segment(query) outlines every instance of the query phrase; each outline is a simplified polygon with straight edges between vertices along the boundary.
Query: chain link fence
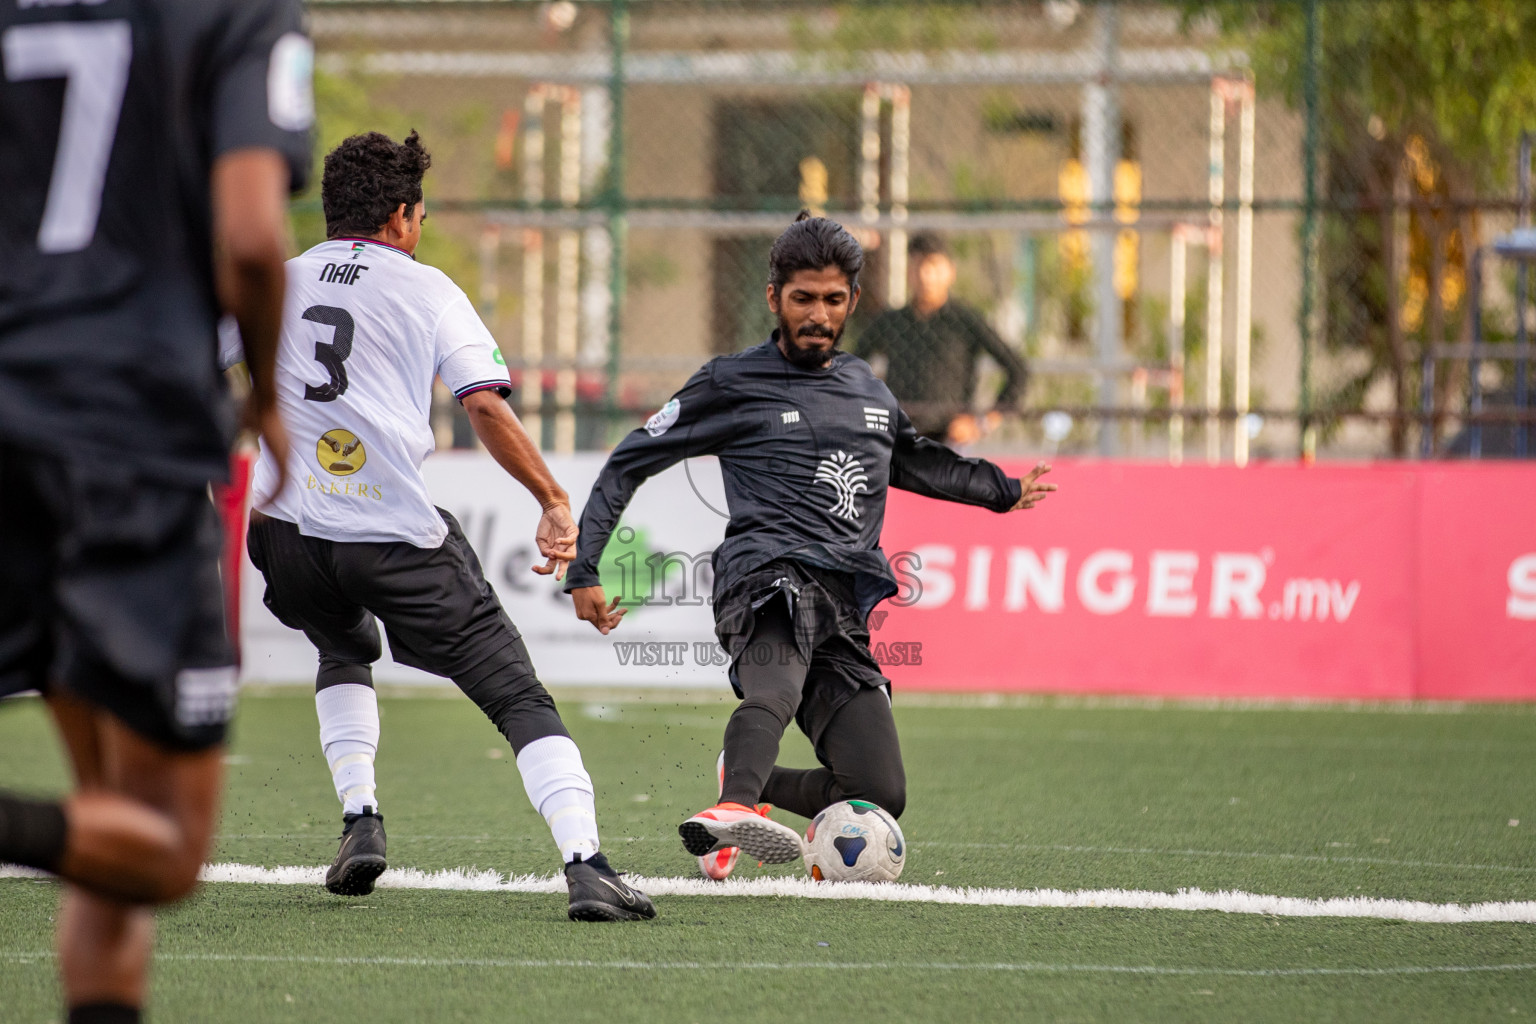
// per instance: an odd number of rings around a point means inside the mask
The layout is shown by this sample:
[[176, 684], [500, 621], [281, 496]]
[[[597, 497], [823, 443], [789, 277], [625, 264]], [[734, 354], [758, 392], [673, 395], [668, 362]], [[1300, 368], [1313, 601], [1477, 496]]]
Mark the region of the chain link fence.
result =
[[[1258, 458], [1516, 454], [1526, 403], [1517, 265], [1488, 248], [1522, 221], [1516, 149], [1536, 106], [1507, 87], [1533, 66], [1536, 16], [1510, 0], [1508, 18], [1445, 22], [1467, 4], [1408, 0], [1248, 3], [815, 3], [786, 0], [643, 0], [576, 3], [312, 1], [324, 148], [353, 131], [420, 129], [436, 160], [427, 183], [433, 242], [421, 257], [446, 269], [477, 301], [517, 382], [516, 408], [548, 449], [602, 448], [648, 415], [705, 359], [760, 342], [775, 325], [764, 299], [769, 244], [803, 206], [841, 220], [866, 246], [863, 294], [843, 344], [869, 358], [925, 432], [980, 452], [1089, 453], [1181, 461], [1245, 462]], [[1418, 81], [1442, 54], [1421, 35], [1461, 32], [1467, 80]], [[445, 445], [472, 441], [445, 401], [438, 434]], [[301, 243], [323, 235], [312, 200], [296, 216]], [[1463, 97], [1478, 89], [1505, 99], [1468, 106]]]

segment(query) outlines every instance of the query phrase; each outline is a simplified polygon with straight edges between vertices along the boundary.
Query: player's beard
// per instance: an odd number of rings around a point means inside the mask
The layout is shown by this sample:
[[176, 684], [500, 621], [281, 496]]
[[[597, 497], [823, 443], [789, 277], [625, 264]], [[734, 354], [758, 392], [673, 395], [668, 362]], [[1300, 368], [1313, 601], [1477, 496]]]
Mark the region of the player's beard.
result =
[[799, 368], [813, 370], [824, 368], [838, 353], [837, 345], [845, 327], [841, 326], [835, 330], [819, 325], [808, 324], [801, 327], [798, 337], [818, 337], [831, 339], [832, 347], [825, 349], [802, 346], [791, 333], [784, 316], [778, 315], [779, 336], [784, 340], [784, 352], [787, 360]]

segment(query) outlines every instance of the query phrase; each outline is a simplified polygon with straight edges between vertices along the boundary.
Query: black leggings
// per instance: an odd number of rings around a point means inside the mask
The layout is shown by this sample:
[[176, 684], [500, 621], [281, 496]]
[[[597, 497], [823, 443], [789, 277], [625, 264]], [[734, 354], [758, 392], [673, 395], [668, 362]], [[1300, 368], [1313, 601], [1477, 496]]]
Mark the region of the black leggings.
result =
[[253, 512], [248, 537], [250, 559], [266, 580], [265, 603], [283, 624], [303, 631], [320, 652], [317, 690], [344, 683], [372, 686], [372, 663], [383, 654], [377, 621], [385, 623], [395, 660], [452, 679], [503, 733], [516, 755], [530, 742], [552, 735], [569, 735], [549, 694], [540, 683], [522, 639], [502, 609], [456, 519], [443, 512], [449, 535], [438, 549], [420, 549], [405, 543], [344, 543], [303, 536], [294, 524]]
[[905, 808], [905, 775], [890, 701], [884, 689], [862, 687], [836, 709], [826, 724], [800, 721], [801, 730], [820, 737], [814, 751], [822, 768], [790, 769], [775, 765], [782, 734], [798, 711], [807, 686], [841, 684], [823, 677], [836, 669], [813, 656], [809, 666], [795, 647], [790, 613], [783, 602], [773, 600], [757, 612], [751, 644], [738, 663], [737, 674], [744, 697], [725, 729], [725, 776], [721, 800], [751, 806], [762, 800], [808, 819], [832, 803], [847, 799], [869, 800], [898, 818]]

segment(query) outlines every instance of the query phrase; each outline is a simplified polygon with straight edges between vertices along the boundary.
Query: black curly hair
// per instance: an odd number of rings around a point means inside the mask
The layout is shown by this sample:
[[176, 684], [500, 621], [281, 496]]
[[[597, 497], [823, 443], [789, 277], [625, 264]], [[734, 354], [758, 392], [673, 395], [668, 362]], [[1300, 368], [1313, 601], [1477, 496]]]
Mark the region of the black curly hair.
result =
[[842, 225], [827, 218], [815, 216], [808, 210], [802, 210], [795, 222], [778, 237], [772, 247], [769, 258], [770, 283], [776, 292], [797, 272], [803, 270], [819, 271], [828, 266], [837, 266], [846, 276], [850, 290], [857, 287], [858, 275], [863, 268], [864, 254], [860, 245]]
[[388, 221], [391, 214], [403, 203], [409, 216], [423, 196], [422, 179], [431, 164], [431, 156], [422, 145], [418, 133], [413, 130], [403, 142], [397, 143], [382, 133], [370, 132], [348, 137], [324, 158], [321, 194], [328, 237], [374, 235]]

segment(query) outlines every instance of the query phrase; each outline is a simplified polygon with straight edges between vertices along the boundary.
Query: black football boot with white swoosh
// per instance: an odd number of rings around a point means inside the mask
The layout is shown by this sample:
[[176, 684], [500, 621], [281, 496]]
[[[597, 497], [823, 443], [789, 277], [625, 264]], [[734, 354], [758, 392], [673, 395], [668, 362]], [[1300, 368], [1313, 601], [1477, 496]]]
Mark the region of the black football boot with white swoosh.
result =
[[375, 881], [386, 868], [386, 837], [381, 816], [369, 805], [361, 814], [343, 814], [344, 827], [338, 853], [325, 878], [325, 888], [333, 894], [347, 896], [365, 896], [373, 891]]
[[571, 920], [597, 922], [653, 919], [656, 915], [655, 907], [646, 895], [626, 884], [612, 868], [603, 854], [597, 853], [584, 859], [580, 858], [566, 865], [565, 870], [569, 891], [569, 916]]

